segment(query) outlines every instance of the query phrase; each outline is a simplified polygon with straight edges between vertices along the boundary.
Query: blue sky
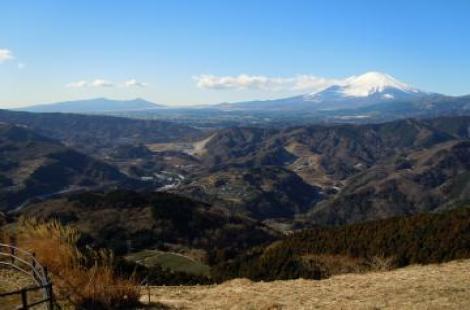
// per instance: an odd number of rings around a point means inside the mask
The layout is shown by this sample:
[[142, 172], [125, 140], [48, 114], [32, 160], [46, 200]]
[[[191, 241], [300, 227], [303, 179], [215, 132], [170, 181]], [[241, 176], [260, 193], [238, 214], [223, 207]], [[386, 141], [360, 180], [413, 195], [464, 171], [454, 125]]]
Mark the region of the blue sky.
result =
[[275, 1], [197, 1], [107, 0], [57, 1], [25, 0], [20, 1], [3, 1], [0, 7], [0, 108], [95, 97], [106, 97], [123, 99], [141, 97], [160, 103], [172, 105], [208, 104], [220, 102], [284, 97], [314, 90], [326, 78], [341, 78], [370, 71], [382, 71], [421, 89], [455, 95], [470, 94], [470, 0], [395, 1]]

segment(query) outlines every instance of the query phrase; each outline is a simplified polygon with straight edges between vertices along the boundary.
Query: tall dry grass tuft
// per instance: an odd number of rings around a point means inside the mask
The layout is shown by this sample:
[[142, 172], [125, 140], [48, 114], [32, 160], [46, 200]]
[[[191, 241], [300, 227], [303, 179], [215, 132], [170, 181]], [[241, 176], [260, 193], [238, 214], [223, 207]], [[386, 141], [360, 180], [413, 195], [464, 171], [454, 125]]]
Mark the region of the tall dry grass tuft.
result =
[[379, 255], [381, 256], [373, 256], [368, 263], [370, 267], [371, 271], [389, 271], [395, 268], [395, 258], [393, 257], [387, 257], [383, 255]]
[[43, 265], [47, 266], [53, 278], [55, 290], [57, 297], [80, 308], [99, 309], [114, 309], [123, 308], [138, 304], [140, 293], [139, 287], [134, 279], [126, 279], [117, 275], [113, 267], [114, 256], [108, 251], [96, 251], [89, 249], [84, 253], [78, 249], [76, 245], [80, 235], [75, 228], [63, 225], [56, 221], [42, 222], [35, 219], [21, 219], [18, 224], [15, 238], [18, 246], [35, 253], [37, 258]]

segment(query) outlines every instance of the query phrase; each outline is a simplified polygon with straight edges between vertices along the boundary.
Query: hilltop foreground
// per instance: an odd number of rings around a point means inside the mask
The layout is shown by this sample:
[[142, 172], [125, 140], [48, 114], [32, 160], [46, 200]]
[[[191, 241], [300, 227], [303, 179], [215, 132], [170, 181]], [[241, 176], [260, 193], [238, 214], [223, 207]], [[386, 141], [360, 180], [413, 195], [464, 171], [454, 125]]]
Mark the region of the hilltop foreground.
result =
[[[443, 264], [422, 266], [417, 265], [392, 271], [360, 274], [346, 274], [319, 281], [301, 279], [297, 280], [266, 282], [254, 282], [244, 279], [240, 279], [229, 281], [217, 286], [153, 288], [150, 300], [166, 309], [341, 309], [465, 309], [470, 308], [470, 260], [462, 260]], [[147, 295], [141, 299], [147, 301]]]

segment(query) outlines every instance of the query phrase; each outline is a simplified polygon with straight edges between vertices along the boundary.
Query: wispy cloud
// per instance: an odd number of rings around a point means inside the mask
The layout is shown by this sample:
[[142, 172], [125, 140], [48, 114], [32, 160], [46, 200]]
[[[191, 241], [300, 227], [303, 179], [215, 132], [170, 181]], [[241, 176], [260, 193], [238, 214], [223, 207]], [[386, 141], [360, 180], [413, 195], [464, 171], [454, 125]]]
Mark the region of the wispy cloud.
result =
[[344, 80], [340, 79], [336, 79], [320, 77], [315, 76], [311, 75], [301, 75], [294, 78], [294, 82], [292, 90], [313, 91], [319, 91], [327, 88], [334, 85], [342, 84]]
[[97, 80], [93, 80], [90, 84], [90, 86], [95, 87], [112, 87], [115, 85], [110, 81], [102, 79], [95, 79]]
[[7, 49], [0, 49], [0, 63], [10, 60], [13, 60], [14, 58], [13, 52], [11, 50]]
[[81, 80], [77, 81], [66, 84], [67, 89], [68, 88], [77, 88], [94, 87], [98, 88], [102, 87], [104, 88], [113, 87], [115, 86], [113, 82], [107, 80], [101, 79], [96, 79], [91, 81]]
[[144, 87], [148, 86], [148, 83], [137, 81], [139, 80], [133, 79], [127, 80], [122, 82], [116, 83], [112, 81], [103, 79], [97, 79], [89, 81], [85, 80], [80, 80], [68, 83], [66, 86], [68, 88], [109, 88], [118, 86], [123, 87], [131, 88], [132, 87]]
[[236, 76], [218, 76], [212, 75], [204, 74], [193, 78], [196, 80], [198, 88], [213, 89], [273, 89], [284, 88], [285, 84], [291, 83], [290, 79], [282, 78], [277, 78], [255, 75], [251, 75], [243, 74]]
[[138, 81], [135, 79], [131, 79], [124, 82], [124, 84], [125, 87], [144, 87], [148, 86], [148, 83]]
[[309, 75], [302, 75], [291, 77], [273, 77], [258, 75], [251, 75], [243, 74], [236, 76], [218, 76], [207, 74], [203, 74], [193, 78], [199, 88], [220, 90], [235, 89], [253, 89], [273, 91], [293, 90], [312, 91], [319, 91], [333, 85], [337, 84], [339, 80], [320, 77]]
[[67, 89], [68, 88], [83, 88], [88, 86], [88, 82], [84, 80], [82, 80], [80, 81], [73, 82], [66, 84]]

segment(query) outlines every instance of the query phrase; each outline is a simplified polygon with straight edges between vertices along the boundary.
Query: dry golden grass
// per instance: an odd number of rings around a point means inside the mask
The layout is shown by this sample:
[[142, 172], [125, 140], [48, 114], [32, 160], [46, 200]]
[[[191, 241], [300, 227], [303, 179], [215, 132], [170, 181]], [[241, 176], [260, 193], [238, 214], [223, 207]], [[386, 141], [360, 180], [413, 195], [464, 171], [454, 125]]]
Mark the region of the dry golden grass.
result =
[[53, 277], [54, 289], [58, 299], [65, 301], [69, 304], [91, 307], [117, 308], [137, 303], [140, 295], [140, 291], [136, 283], [131, 279], [124, 279], [115, 274], [113, 267], [113, 255], [105, 251], [91, 251], [85, 256], [77, 249], [76, 244], [80, 234], [74, 228], [62, 225], [55, 221], [42, 223], [31, 219], [22, 219], [17, 226], [16, 241], [18, 246], [28, 251], [36, 253], [37, 259], [48, 268]]
[[[233, 280], [216, 286], [207, 286], [182, 288], [152, 288], [151, 300], [169, 308], [180, 309], [313, 309], [470, 309], [470, 260], [463, 260], [438, 265], [414, 266], [387, 272], [376, 272], [357, 274], [346, 274], [319, 281], [301, 279], [297, 280], [268, 282], [254, 282], [244, 279]], [[147, 297], [143, 296], [141, 300], [145, 301]]]
[[[35, 284], [31, 276], [26, 275], [12, 268], [5, 266], [0, 266], [0, 293], [4, 293], [16, 291], [21, 289], [25, 287], [33, 286]], [[10, 309], [15, 310], [20, 308], [21, 304], [21, 297], [18, 293], [14, 295], [12, 295], [0, 298], [0, 309], [4, 310], [8, 310]], [[44, 298], [41, 291], [30, 291], [28, 294], [28, 300], [30, 303], [38, 301]]]

